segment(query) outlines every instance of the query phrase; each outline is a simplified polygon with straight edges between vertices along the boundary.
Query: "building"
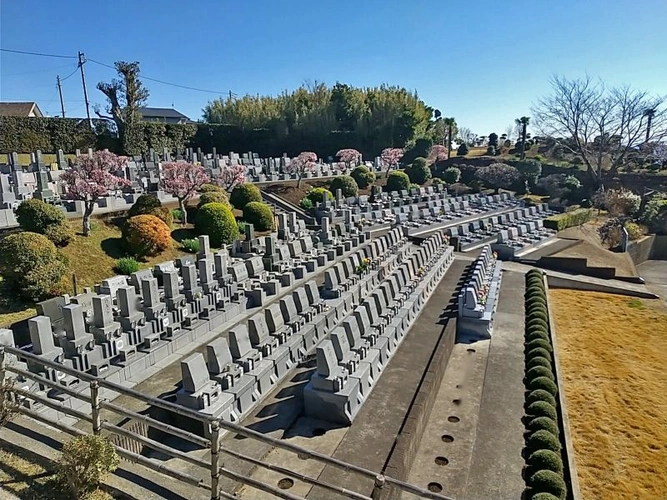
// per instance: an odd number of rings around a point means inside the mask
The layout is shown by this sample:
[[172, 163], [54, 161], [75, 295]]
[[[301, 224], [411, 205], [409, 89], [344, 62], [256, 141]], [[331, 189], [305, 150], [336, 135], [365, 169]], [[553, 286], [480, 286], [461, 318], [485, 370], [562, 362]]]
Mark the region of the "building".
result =
[[142, 107], [138, 109], [143, 118], [143, 121], [147, 121], [178, 124], [193, 123], [190, 118], [171, 108], [164, 108]]
[[44, 117], [36, 102], [0, 102], [0, 116], [23, 117]]

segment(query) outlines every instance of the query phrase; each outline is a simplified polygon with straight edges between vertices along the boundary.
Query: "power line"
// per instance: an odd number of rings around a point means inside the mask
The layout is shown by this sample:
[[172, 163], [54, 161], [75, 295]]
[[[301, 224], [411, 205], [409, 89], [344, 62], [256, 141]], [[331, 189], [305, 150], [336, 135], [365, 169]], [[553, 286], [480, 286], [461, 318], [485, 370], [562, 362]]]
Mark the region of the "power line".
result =
[[19, 54], [46, 57], [59, 58], [74, 59], [78, 58], [75, 56], [59, 55], [33, 52], [16, 50], [8, 49], [4, 48], [0, 48], [0, 51]]
[[77, 65], [73, 71], [67, 76], [61, 79], [61, 82], [66, 80], [72, 76], [79, 70], [79, 66]]
[[[145, 76], [139, 75], [139, 79], [147, 80], [152, 81], [166, 85], [182, 88], [188, 90], [197, 91], [207, 93], [211, 93], [220, 95], [229, 93], [226, 90], [225, 92], [219, 91], [215, 91], [197, 88], [168, 82], [161, 80]], [[94, 63], [111, 69], [116, 70], [116, 67], [88, 58], [86, 60]], [[232, 94], [235, 96], [237, 94]]]
[[21, 76], [29, 74], [43, 73], [53, 71], [64, 68], [71, 67], [68, 65], [63, 65], [57, 67], [46, 69], [35, 70], [23, 72], [6, 74], [2, 74], [2, 78], [8, 77]]

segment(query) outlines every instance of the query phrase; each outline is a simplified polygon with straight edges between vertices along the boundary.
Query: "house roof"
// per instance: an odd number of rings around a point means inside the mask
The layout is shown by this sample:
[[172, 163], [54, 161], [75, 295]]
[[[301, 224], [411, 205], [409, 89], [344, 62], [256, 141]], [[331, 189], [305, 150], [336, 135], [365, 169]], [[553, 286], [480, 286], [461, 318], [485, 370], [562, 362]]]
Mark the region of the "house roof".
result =
[[168, 108], [140, 107], [139, 112], [145, 117], [152, 117], [169, 118], [184, 119], [190, 122], [190, 118], [174, 109]]
[[43, 116], [36, 103], [37, 102], [0, 102], [0, 116], [11, 116], [28, 117], [31, 112], [35, 107], [35, 114], [39, 116]]

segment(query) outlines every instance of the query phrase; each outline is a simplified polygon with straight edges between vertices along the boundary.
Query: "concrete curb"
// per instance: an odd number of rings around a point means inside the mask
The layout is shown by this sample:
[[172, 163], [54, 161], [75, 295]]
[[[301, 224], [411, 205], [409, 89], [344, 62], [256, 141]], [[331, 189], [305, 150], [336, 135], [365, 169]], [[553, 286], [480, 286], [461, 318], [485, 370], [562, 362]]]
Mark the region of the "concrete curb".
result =
[[549, 296], [549, 277], [543, 274], [543, 278], [546, 294], [547, 308], [549, 323], [549, 332], [553, 350], [553, 361], [556, 381], [558, 389], [558, 406], [557, 410], [559, 419], [559, 423], [562, 431], [562, 439], [565, 445], [564, 449], [565, 457], [564, 466], [566, 477], [566, 481], [569, 486], [568, 498], [571, 500], [582, 500], [575, 459], [574, 448], [570, 428], [569, 419], [563, 381], [558, 352], [555, 323], [552, 312]]

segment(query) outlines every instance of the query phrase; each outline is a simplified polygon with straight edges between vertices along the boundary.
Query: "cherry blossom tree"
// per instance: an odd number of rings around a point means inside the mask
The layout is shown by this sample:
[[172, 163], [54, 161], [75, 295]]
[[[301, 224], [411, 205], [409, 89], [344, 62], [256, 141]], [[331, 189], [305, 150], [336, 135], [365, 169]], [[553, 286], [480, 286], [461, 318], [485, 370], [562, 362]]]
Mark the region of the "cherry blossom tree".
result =
[[355, 167], [359, 162], [360, 157], [361, 159], [361, 153], [355, 149], [349, 148], [345, 149], [341, 149], [336, 153], [336, 157], [341, 161], [345, 163], [348, 170], [354, 165]]
[[431, 163], [436, 163], [442, 161], [449, 159], [448, 158], [447, 148], [444, 146], [439, 144], [435, 144], [430, 148], [427, 159]]
[[187, 223], [187, 213], [185, 207], [188, 201], [201, 189], [202, 185], [208, 183], [210, 180], [203, 167], [187, 161], [166, 162], [162, 166], [163, 177], [162, 182], [163, 190], [177, 198], [179, 204], [179, 208], [183, 215], [183, 224]]
[[79, 156], [71, 168], [65, 171], [60, 178], [65, 184], [67, 198], [84, 202], [83, 227], [83, 235], [90, 236], [90, 218], [99, 197], [107, 196], [111, 191], [130, 185], [129, 181], [123, 177], [117, 175], [127, 163], [127, 157], [118, 156], [108, 151], [97, 151], [91, 156], [87, 155]]
[[235, 186], [242, 184], [246, 182], [246, 167], [242, 165], [224, 165], [220, 167], [220, 172], [216, 179], [216, 183], [225, 190], [230, 193]]
[[296, 173], [298, 178], [297, 187], [299, 189], [302, 178], [305, 173], [313, 170], [318, 159], [316, 153], [312, 152], [301, 152], [297, 157], [292, 160], [285, 170], [289, 173]]
[[381, 154], [381, 160], [384, 167], [386, 167], [386, 174], [388, 178], [391, 167], [396, 166], [404, 154], [404, 150], [401, 148], [385, 148]]

